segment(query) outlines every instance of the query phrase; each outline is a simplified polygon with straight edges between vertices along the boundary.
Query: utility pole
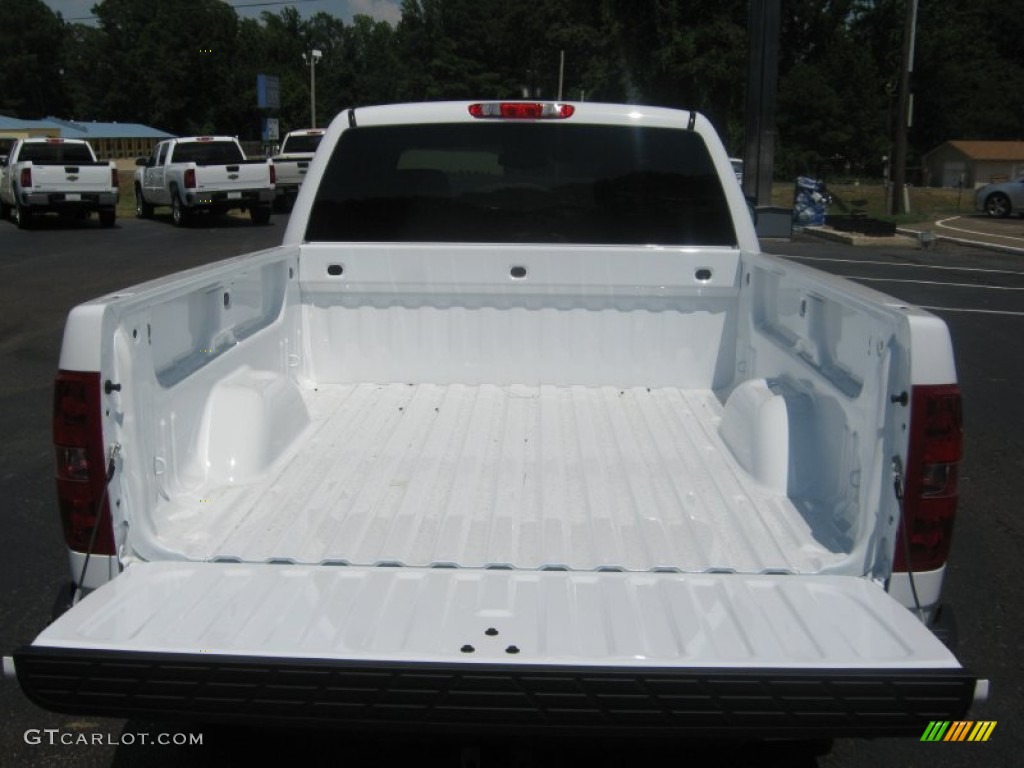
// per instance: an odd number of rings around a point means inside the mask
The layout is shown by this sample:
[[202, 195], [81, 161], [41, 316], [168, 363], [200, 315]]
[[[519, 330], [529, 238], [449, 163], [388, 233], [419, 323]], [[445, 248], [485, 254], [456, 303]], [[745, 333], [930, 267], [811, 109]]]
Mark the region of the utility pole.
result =
[[561, 103], [563, 94], [564, 69], [565, 59], [565, 53], [563, 48], [560, 52], [559, 74], [558, 83], [557, 102]]
[[322, 51], [318, 49], [312, 49], [308, 55], [305, 53], [302, 54], [303, 60], [309, 63], [310, 69], [310, 87], [311, 109], [311, 115], [310, 128], [316, 128], [315, 79], [315, 66], [322, 57]]
[[749, 8], [749, 52], [745, 118], [746, 140], [744, 156], [743, 189], [745, 196], [757, 206], [770, 206], [776, 135], [776, 112], [781, 0], [751, 0]]
[[891, 214], [906, 213], [909, 207], [906, 186], [907, 133], [912, 120], [911, 112], [912, 96], [910, 92], [910, 80], [913, 67], [918, 0], [906, 0], [906, 11], [899, 90], [899, 103], [896, 124], [896, 137], [892, 169], [892, 178], [893, 188], [891, 197], [892, 203]]

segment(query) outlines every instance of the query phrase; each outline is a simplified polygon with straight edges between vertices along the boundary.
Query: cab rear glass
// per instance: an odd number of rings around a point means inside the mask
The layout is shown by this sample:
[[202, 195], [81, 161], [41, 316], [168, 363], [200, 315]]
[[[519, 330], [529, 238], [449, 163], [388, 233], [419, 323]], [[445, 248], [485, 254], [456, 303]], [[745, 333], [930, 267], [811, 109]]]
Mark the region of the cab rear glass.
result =
[[724, 192], [704, 141], [698, 133], [679, 129], [590, 125], [497, 122], [358, 127], [345, 130], [331, 155], [312, 208], [306, 232], [308, 242], [465, 242], [696, 245], [736, 245], [736, 237]]
[[69, 163], [88, 164], [95, 162], [88, 147], [82, 144], [66, 143], [24, 143], [19, 153], [19, 161], [30, 161], [39, 165], [52, 164], [65, 164]]
[[282, 153], [296, 152], [299, 153], [314, 153], [323, 137], [321, 133], [316, 135], [300, 135], [287, 137], [282, 148]]
[[222, 165], [242, 162], [245, 158], [238, 146], [232, 141], [207, 141], [205, 142], [185, 142], [174, 145], [171, 162], [193, 162], [199, 165]]

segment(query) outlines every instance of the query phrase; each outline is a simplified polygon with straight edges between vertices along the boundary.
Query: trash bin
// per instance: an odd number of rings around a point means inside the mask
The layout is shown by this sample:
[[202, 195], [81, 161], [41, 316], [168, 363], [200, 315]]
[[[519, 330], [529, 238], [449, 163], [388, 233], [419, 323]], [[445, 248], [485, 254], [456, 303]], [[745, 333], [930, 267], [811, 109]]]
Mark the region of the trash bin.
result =
[[808, 177], [799, 177], [796, 181], [794, 200], [793, 219], [794, 225], [801, 226], [824, 226], [829, 200], [824, 181]]

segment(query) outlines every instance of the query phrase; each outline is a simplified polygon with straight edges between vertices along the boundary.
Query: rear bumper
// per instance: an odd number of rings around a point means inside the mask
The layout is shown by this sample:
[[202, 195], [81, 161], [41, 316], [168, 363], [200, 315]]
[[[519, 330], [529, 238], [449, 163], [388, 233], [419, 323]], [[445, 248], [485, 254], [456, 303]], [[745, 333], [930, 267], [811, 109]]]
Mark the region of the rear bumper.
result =
[[235, 208], [271, 203], [275, 194], [273, 187], [256, 189], [226, 191], [206, 192], [188, 191], [185, 196], [186, 205], [197, 208], [208, 207]]
[[79, 210], [83, 209], [96, 210], [102, 208], [112, 208], [116, 206], [118, 199], [118, 192], [83, 192], [77, 193], [55, 192], [22, 192], [23, 203], [33, 209], [57, 211], [64, 210]]
[[363, 729], [533, 734], [570, 733], [633, 736], [767, 737], [776, 739], [863, 736], [920, 736], [931, 720], [962, 720], [972, 700], [976, 678], [963, 670], [774, 670], [582, 667], [543, 665], [367, 662], [192, 654], [167, 654], [28, 646], [15, 654], [16, 675], [27, 696], [39, 706], [57, 712], [116, 717], [148, 716], [235, 722], [342, 726]]

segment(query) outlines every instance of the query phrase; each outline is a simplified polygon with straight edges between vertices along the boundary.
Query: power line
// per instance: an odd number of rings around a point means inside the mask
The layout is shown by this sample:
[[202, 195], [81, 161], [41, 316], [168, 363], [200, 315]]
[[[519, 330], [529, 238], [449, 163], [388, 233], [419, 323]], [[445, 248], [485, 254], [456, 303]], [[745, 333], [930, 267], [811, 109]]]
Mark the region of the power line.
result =
[[282, 1], [268, 2], [257, 2], [238, 4], [233, 5], [229, 4], [230, 7], [235, 8], [244, 8], [268, 6], [287, 5], [291, 5], [308, 2], [321, 2], [321, 0], [292, 0], [288, 2], [281, 0]]

